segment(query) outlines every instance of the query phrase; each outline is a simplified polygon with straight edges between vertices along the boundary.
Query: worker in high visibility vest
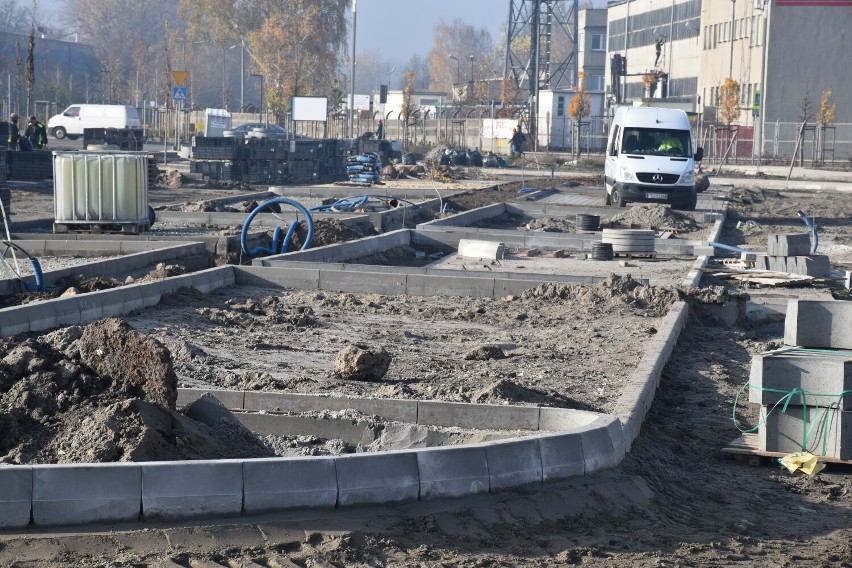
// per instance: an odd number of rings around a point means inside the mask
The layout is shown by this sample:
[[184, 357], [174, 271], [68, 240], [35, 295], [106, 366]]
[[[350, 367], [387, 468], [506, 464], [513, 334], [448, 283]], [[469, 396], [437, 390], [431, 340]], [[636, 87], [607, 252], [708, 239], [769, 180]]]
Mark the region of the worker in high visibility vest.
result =
[[30, 119], [29, 124], [25, 132], [25, 136], [31, 143], [33, 148], [42, 149], [47, 143], [47, 133], [45, 125], [38, 120], [36, 116], [31, 116]]

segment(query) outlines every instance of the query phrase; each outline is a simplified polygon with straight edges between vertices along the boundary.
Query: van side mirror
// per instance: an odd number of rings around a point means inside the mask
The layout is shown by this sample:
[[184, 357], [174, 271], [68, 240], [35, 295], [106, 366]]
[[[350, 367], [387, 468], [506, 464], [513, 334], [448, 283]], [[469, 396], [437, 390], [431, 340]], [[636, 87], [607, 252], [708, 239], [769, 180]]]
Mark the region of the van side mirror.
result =
[[694, 161], [698, 162], [702, 161], [704, 153], [704, 151], [702, 147], [698, 147], [694, 155]]
[[617, 155], [617, 146], [615, 141], [613, 141], [610, 146], [609, 149], [609, 153], [612, 157]]

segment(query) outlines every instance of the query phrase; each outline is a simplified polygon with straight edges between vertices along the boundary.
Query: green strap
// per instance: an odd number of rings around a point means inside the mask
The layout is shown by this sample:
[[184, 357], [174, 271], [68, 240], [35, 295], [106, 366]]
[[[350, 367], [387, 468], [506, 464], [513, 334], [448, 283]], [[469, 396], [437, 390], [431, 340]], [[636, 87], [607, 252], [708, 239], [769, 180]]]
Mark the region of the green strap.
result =
[[[803, 429], [801, 451], [808, 451], [808, 443], [813, 429], [817, 424], [817, 420], [812, 420], [808, 427], [809, 409], [807, 402], [807, 397], [822, 398], [837, 398], [837, 402], [825, 407], [825, 419], [822, 426], [822, 454], [826, 454], [829, 429], [829, 411], [839, 410], [843, 397], [852, 394], [852, 389], [830, 394], [809, 393], [801, 388], [795, 388], [791, 390], [774, 389], [757, 386], [746, 382], [737, 392], [733, 406], [732, 419], [737, 429], [743, 433], [751, 433], [757, 431], [759, 427], [765, 424], [771, 414], [781, 405], [780, 412], [785, 413], [793, 397], [800, 396], [802, 401], [803, 411]], [[758, 424], [751, 428], [743, 429], [737, 420], [736, 413], [739, 399], [746, 387], [783, 395], [771, 408], [766, 415]], [[814, 403], [812, 412], [816, 415], [820, 407]]]

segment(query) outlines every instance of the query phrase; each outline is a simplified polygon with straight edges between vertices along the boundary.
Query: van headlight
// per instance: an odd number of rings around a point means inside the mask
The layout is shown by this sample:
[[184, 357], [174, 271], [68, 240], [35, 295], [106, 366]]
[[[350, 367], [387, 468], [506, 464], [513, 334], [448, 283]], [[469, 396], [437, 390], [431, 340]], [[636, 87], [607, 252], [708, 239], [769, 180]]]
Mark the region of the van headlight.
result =
[[620, 169], [620, 176], [622, 180], [636, 182], [637, 179], [634, 173], [629, 169], [622, 166]]
[[680, 179], [679, 183], [683, 185], [694, 185], [695, 181], [695, 176], [694, 171], [690, 170], [682, 175]]

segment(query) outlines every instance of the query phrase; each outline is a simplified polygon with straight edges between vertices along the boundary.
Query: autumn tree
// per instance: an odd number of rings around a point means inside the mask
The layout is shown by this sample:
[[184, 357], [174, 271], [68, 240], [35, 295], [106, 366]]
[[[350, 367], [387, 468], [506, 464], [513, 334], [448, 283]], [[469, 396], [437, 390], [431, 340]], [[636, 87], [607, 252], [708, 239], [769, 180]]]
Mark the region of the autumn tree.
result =
[[582, 71], [578, 73], [578, 81], [575, 87], [573, 96], [568, 109], [568, 113], [574, 123], [574, 132], [575, 130], [574, 142], [575, 150], [578, 156], [580, 153], [580, 132], [583, 119], [589, 116], [591, 112], [591, 98], [589, 94], [585, 92], [584, 85], [584, 74]]
[[[456, 18], [450, 25], [442, 22], [434, 29], [433, 46], [427, 54], [428, 67], [430, 80], [429, 89], [434, 91], [451, 92], [455, 83], [465, 83], [475, 78], [479, 69], [479, 75], [483, 76], [483, 69], [489, 69], [493, 44], [490, 33], [484, 28], [478, 30]], [[450, 54], [457, 57], [458, 62], [450, 58]], [[473, 72], [469, 58], [473, 56]]]
[[817, 132], [817, 147], [818, 161], [822, 163], [825, 147], [825, 133], [826, 129], [834, 120], [836, 112], [836, 104], [831, 100], [833, 91], [829, 88], [822, 91], [820, 101], [820, 105], [815, 116], [818, 127]]
[[223, 47], [235, 42], [246, 41], [252, 64], [264, 78], [267, 103], [274, 108], [288, 110], [292, 96], [320, 95], [328, 96], [333, 90], [340, 54], [345, 51], [349, 0], [180, 0], [180, 8], [188, 22], [191, 37], [208, 39]]
[[740, 85], [733, 78], [727, 77], [724, 81], [719, 90], [719, 117], [729, 126], [735, 121], [739, 120], [740, 112], [739, 106], [740, 90]]
[[168, 0], [148, 0], [141, 2], [134, 0], [65, 0], [66, 25], [78, 31], [80, 41], [91, 44], [102, 66], [103, 72], [101, 79], [107, 92], [112, 89], [113, 103], [132, 103], [136, 96], [137, 76], [142, 76], [146, 67], [162, 49], [165, 34], [163, 19], [172, 22], [172, 31], [179, 31], [175, 2]]

